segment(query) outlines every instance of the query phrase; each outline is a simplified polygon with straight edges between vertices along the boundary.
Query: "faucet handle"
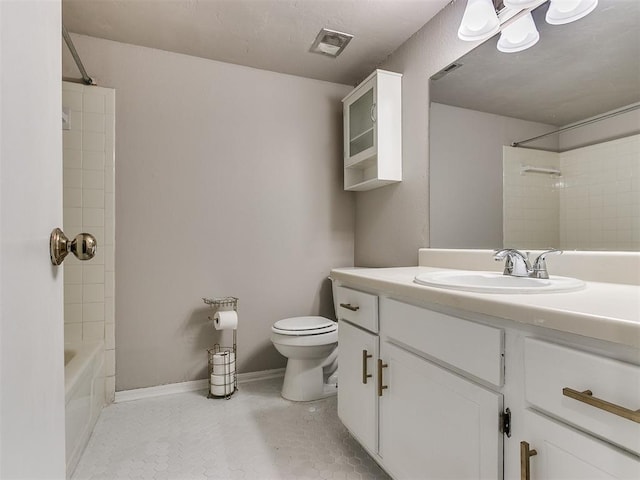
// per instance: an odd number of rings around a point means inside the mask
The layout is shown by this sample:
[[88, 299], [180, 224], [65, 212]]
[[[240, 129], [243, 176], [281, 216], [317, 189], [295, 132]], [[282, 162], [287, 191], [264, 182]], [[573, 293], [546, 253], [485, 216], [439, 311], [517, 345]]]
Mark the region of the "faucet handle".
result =
[[548, 279], [549, 277], [546, 265], [546, 255], [558, 255], [564, 252], [561, 250], [555, 249], [551, 249], [541, 253], [536, 259], [533, 266], [533, 277], [543, 279]]

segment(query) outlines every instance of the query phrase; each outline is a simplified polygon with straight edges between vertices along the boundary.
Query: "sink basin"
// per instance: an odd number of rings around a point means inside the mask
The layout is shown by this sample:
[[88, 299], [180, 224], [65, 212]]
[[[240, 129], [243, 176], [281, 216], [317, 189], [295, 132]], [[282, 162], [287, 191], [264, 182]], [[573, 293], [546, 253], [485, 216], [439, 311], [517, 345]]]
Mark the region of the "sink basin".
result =
[[474, 292], [487, 293], [520, 294], [567, 292], [583, 289], [586, 283], [578, 279], [558, 276], [552, 276], [548, 279], [540, 279], [525, 277], [515, 277], [496, 272], [468, 271], [434, 271], [417, 275], [414, 280], [417, 284], [433, 287]]

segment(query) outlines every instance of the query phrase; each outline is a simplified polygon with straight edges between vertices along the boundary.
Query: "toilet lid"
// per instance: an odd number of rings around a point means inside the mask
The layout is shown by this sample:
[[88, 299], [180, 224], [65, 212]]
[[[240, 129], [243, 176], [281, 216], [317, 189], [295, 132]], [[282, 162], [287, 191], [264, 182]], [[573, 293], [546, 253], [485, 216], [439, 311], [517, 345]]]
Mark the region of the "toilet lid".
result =
[[337, 330], [337, 324], [333, 321], [324, 317], [316, 316], [307, 316], [303, 317], [296, 317], [279, 320], [273, 326], [272, 331], [280, 333], [294, 335], [308, 335], [331, 332]]

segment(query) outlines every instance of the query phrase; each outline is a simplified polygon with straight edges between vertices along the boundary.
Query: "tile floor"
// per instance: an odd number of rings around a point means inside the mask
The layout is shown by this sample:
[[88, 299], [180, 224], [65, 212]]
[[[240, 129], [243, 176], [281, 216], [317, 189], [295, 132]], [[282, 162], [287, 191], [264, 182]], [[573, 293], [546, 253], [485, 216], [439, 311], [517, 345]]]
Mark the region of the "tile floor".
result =
[[163, 396], [112, 405], [104, 409], [72, 479], [185, 479], [297, 479], [389, 479], [386, 475], [349, 434], [336, 415], [336, 397], [313, 402], [289, 402], [279, 396], [282, 378], [242, 384], [231, 399], [207, 399], [204, 391]]

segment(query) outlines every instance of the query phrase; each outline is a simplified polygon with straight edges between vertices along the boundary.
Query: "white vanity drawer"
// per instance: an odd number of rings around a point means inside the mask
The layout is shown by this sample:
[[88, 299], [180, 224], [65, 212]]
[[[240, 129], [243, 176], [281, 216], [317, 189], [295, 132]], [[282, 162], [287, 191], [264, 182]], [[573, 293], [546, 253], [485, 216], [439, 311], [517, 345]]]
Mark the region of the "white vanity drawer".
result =
[[[640, 453], [640, 414], [634, 411], [640, 408], [640, 367], [533, 338], [525, 338], [525, 383], [526, 399], [531, 405], [575, 426], [638, 454]], [[632, 415], [633, 419], [623, 417]]]
[[372, 332], [377, 333], [379, 328], [378, 317], [378, 296], [362, 292], [341, 286], [337, 288], [337, 298], [335, 300], [338, 305], [338, 320], [347, 320], [352, 323]]
[[496, 386], [503, 386], [504, 333], [501, 329], [477, 323], [386, 298], [381, 298], [380, 307], [381, 329], [386, 336], [490, 383]]

